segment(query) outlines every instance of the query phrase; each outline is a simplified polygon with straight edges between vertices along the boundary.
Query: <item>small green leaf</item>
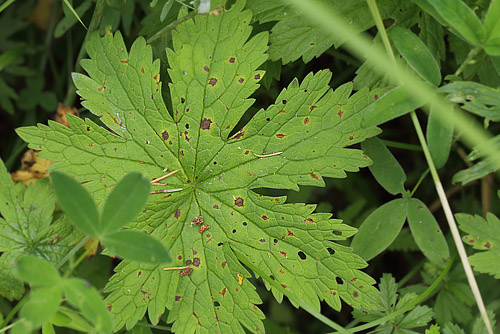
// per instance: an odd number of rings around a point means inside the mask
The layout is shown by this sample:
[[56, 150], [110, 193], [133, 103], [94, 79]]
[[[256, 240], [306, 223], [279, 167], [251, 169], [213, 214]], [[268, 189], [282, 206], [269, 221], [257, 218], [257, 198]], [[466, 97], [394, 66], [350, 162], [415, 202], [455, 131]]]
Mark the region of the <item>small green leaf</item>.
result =
[[455, 215], [459, 225], [460, 229], [468, 234], [463, 237], [464, 242], [478, 250], [484, 250], [481, 252], [477, 252], [473, 255], [469, 257], [469, 261], [476, 271], [493, 275], [496, 279], [500, 279], [500, 220], [493, 213], [487, 213], [486, 220], [478, 215], [473, 216], [461, 213]]
[[31, 294], [29, 299], [23, 307], [21, 308], [20, 315], [28, 320], [34, 327], [38, 327], [52, 318], [52, 317], [56, 312], [61, 302], [61, 289], [60, 285], [52, 285], [34, 290]]
[[395, 278], [389, 273], [384, 273], [380, 281], [379, 287], [381, 295], [381, 300], [384, 307], [386, 311], [390, 311], [394, 309], [398, 296], [397, 291], [398, 289]]
[[84, 316], [94, 324], [94, 328], [99, 330], [103, 333], [112, 333], [112, 324], [111, 315], [107, 309], [99, 293], [93, 287], [89, 286], [81, 279], [69, 279], [64, 282], [63, 290], [69, 303], [75, 307], [79, 308]]
[[356, 254], [357, 254], [367, 261], [373, 258], [382, 252], [392, 243], [399, 233], [406, 219], [407, 207], [407, 199], [395, 199], [381, 206], [371, 213], [362, 224], [358, 232], [353, 239], [351, 246]]
[[19, 260], [13, 270], [14, 275], [19, 279], [30, 283], [30, 285], [46, 285], [57, 284], [60, 280], [60, 276], [57, 270], [48, 262], [44, 260], [38, 258], [34, 256], [22, 256]]
[[128, 224], [135, 218], [146, 203], [150, 190], [150, 182], [139, 173], [130, 173], [119, 182], [110, 194], [105, 203], [101, 219], [101, 224], [99, 234], [106, 234], [116, 230]]
[[125, 230], [103, 236], [102, 240], [109, 252], [123, 258], [136, 262], [152, 264], [160, 264], [170, 262], [171, 259], [165, 247], [157, 240], [150, 236], [138, 231], [132, 230]]
[[56, 334], [55, 330], [54, 329], [53, 324], [51, 322], [47, 322], [42, 325], [42, 334]]
[[165, 19], [172, 6], [174, 2], [174, 0], [167, 0], [164, 5], [160, 14], [160, 20], [162, 23]]
[[404, 87], [399, 86], [385, 93], [385, 94], [366, 108], [365, 115], [362, 122], [362, 126], [365, 127], [376, 126], [406, 114], [422, 106], [425, 102], [416, 100]]
[[466, 5], [462, 0], [434, 0], [429, 2], [444, 20], [460, 34], [462, 38], [472, 44], [477, 45], [481, 44], [485, 38], [485, 32], [482, 24], [471, 8]]
[[398, 328], [413, 328], [426, 326], [428, 322], [432, 320], [433, 311], [430, 307], [426, 306], [418, 305], [405, 316], [397, 325]]
[[438, 86], [441, 81], [441, 75], [438, 63], [424, 43], [414, 34], [409, 29], [396, 26], [388, 31], [389, 36], [400, 53], [410, 66], [412, 68], [425, 80], [435, 86]]
[[367, 140], [361, 144], [363, 151], [372, 159], [373, 163], [369, 168], [374, 177], [381, 186], [391, 194], [395, 195], [399, 193], [403, 194], [405, 192], [404, 183], [406, 180], [406, 176], [404, 171], [399, 163], [381, 140], [376, 137]]
[[430, 110], [426, 134], [429, 148], [435, 167], [439, 169], [445, 165], [448, 159], [453, 139], [453, 132], [454, 128], [452, 119], [450, 119], [445, 123], [442, 122], [436, 114], [440, 111], [431, 106]]
[[418, 199], [412, 198], [408, 204], [408, 221], [412, 235], [420, 249], [430, 261], [438, 265], [444, 265], [449, 258], [449, 250], [444, 236], [437, 222], [432, 214], [424, 203]]
[[446, 323], [443, 329], [442, 334], [465, 334], [465, 333], [458, 325], [451, 323]]
[[99, 228], [98, 215], [95, 203], [89, 193], [76, 181], [64, 174], [57, 172], [52, 172], [51, 175], [57, 197], [60, 205], [69, 218], [72, 223], [83, 232], [91, 236], [97, 236], [99, 233]]
[[440, 330], [440, 326], [434, 324], [433, 326], [432, 324], [430, 328], [426, 330], [425, 334], [441, 334]]
[[59, 327], [65, 327], [73, 329], [82, 332], [91, 332], [94, 327], [85, 319], [80, 315], [82, 313], [73, 310], [64, 306], [60, 306], [58, 311], [51, 320], [53, 324]]
[[500, 55], [500, 1], [491, 1], [488, 11], [484, 20], [484, 27], [487, 38], [486, 44], [484, 48], [487, 54], [496, 56]]

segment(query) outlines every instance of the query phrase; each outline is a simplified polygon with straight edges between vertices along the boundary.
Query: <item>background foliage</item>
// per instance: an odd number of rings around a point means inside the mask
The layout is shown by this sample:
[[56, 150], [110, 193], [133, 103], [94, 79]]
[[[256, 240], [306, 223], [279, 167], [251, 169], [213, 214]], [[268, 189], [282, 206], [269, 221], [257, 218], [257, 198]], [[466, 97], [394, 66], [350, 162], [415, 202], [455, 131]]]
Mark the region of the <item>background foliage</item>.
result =
[[[45, 333], [112, 331], [139, 333], [210, 331], [214, 329], [200, 324], [232, 322], [220, 332], [318, 333], [336, 330], [345, 333], [375, 330], [381, 333], [488, 333], [463, 269], [434, 185], [438, 174], [456, 218], [493, 327], [498, 309], [500, 266], [498, 247], [500, 236], [498, 177], [498, 123], [500, 119], [500, 2], [448, 0], [311, 1], [309, 9], [297, 2], [256, 0], [183, 2], [179, 0], [7, 1], [0, 3], [0, 155], [3, 161], [0, 172], [0, 329], [21, 333], [41, 329]], [[123, 183], [124, 194], [143, 193], [144, 201], [125, 196], [114, 200], [107, 212], [127, 212], [117, 204], [130, 199], [133, 209], [117, 218], [101, 210], [110, 189], [130, 171], [139, 171], [151, 179], [161, 176], [167, 163], [168, 171], [183, 169], [151, 189], [176, 190], [150, 196], [143, 213], [124, 231], [117, 230], [141, 211], [150, 185], [134, 188]], [[140, 242], [127, 232], [146, 231], [168, 246], [176, 272], [134, 262], [142, 257], [124, 253], [120, 245]], [[71, 174], [90, 192], [103, 218], [89, 217], [90, 231], [72, 217], [71, 194], [84, 189], [66, 182], [54, 191], [46, 169], [57, 161], [52, 168]], [[194, 265], [175, 260], [208, 231], [225, 246], [207, 254], [207, 283], [196, 282], [197, 272], [184, 271]], [[295, 258], [271, 262], [268, 249], [260, 247], [262, 220], [269, 220], [301, 241], [287, 249]], [[230, 234], [234, 211], [221, 209], [220, 217], [208, 218], [208, 198], [199, 197], [206, 190], [218, 202], [213, 205], [247, 209], [255, 218], [235, 217], [254, 229], [243, 237], [223, 237], [224, 227], [217, 231], [215, 223], [226, 220]], [[372, 40], [362, 45], [369, 60], [357, 58], [356, 41], [351, 35], [331, 33], [337, 28], [323, 24], [317, 7], [338, 14], [353, 33], [366, 32]], [[244, 289], [245, 298], [229, 302], [202, 289], [198, 298], [196, 288], [220, 288], [225, 297], [227, 287]], [[186, 228], [195, 216], [205, 216], [206, 232]], [[107, 254], [116, 254], [133, 262], [90, 253], [101, 250], [98, 239], [108, 246]], [[171, 149], [167, 159], [157, 152], [169, 138], [179, 150]], [[232, 275], [209, 266], [226, 257]], [[92, 146], [104, 148], [98, 164], [88, 159]], [[200, 194], [184, 187], [200, 174]], [[344, 303], [321, 292], [323, 285], [339, 293]], [[197, 97], [215, 101], [200, 114]], [[369, 47], [385, 48], [385, 60], [378, 60]], [[228, 172], [228, 181], [219, 188], [201, 182], [218, 181]], [[324, 256], [333, 258], [327, 274], [319, 267]], [[296, 220], [312, 219], [318, 225], [305, 230]], [[146, 123], [125, 114], [140, 108]], [[137, 278], [142, 275], [164, 279], [162, 285]], [[172, 282], [196, 280], [169, 292]], [[175, 291], [190, 299], [173, 308], [177, 298]], [[168, 258], [163, 248], [155, 244], [150, 251]], [[183, 211], [185, 226], [171, 230]], [[242, 63], [234, 80], [231, 65], [236, 60]], [[253, 165], [237, 173], [240, 159]], [[278, 241], [281, 231], [277, 228], [268, 237]], [[313, 140], [304, 133], [306, 128], [320, 137]], [[200, 204], [189, 204], [190, 196], [202, 198]], [[425, 161], [426, 138], [432, 159]], [[282, 267], [291, 272], [276, 280]], [[277, 204], [266, 204], [259, 198], [272, 198]], [[216, 321], [202, 318], [204, 314], [215, 314]], [[128, 156], [111, 153], [122, 147]], [[304, 250], [319, 260], [304, 259]], [[40, 309], [37, 300], [54, 306]], [[441, 103], [428, 94], [436, 92], [442, 98]], [[203, 66], [208, 56], [212, 62], [207, 71]], [[239, 193], [226, 191], [230, 182]], [[38, 272], [47, 272], [45, 281], [39, 279]], [[278, 173], [271, 170], [276, 165], [285, 166]], [[150, 157], [156, 166], [144, 164]], [[282, 224], [278, 215], [288, 216]]]

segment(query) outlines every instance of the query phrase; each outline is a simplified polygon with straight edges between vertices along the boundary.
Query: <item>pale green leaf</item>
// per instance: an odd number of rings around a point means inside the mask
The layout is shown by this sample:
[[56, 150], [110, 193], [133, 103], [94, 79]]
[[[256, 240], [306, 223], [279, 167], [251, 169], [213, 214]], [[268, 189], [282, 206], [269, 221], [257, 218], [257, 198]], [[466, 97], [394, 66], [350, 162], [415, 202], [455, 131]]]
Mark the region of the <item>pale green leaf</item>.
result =
[[478, 215], [456, 214], [456, 218], [459, 224], [460, 229], [468, 234], [462, 238], [464, 241], [475, 249], [483, 251], [477, 252], [473, 255], [469, 257], [469, 261], [476, 271], [492, 275], [496, 278], [500, 278], [500, 221], [493, 213], [488, 213], [485, 219]]
[[112, 320], [111, 315], [101, 297], [97, 291], [82, 280], [73, 278], [64, 281], [63, 290], [66, 298], [71, 305], [79, 309], [86, 318], [94, 325], [94, 329], [96, 329], [102, 333], [112, 333]]
[[386, 190], [393, 195], [405, 193], [404, 183], [406, 180], [406, 176], [404, 171], [399, 163], [380, 139], [376, 138], [371, 138], [363, 142], [361, 146], [364, 151], [373, 161], [373, 165], [369, 166], [371, 172], [379, 184]]
[[390, 312], [390, 311], [394, 310], [398, 296], [397, 292], [398, 288], [395, 278], [390, 274], [384, 273], [380, 281], [379, 287], [381, 299], [383, 305], [386, 311]]
[[443, 86], [439, 88], [440, 92], [447, 94], [447, 98], [450, 102], [459, 104], [461, 108], [472, 113], [485, 118], [487, 122], [492, 121], [496, 122], [500, 121], [500, 90], [486, 86], [475, 82], [457, 81]]
[[416, 100], [412, 95], [407, 92], [406, 88], [399, 86], [384, 94], [374, 102], [368, 106], [362, 124], [364, 127], [375, 126], [404, 115], [420, 107], [424, 104], [424, 101]]
[[14, 275], [19, 279], [30, 283], [30, 285], [43, 285], [57, 285], [60, 280], [60, 276], [58, 272], [55, 267], [46, 261], [40, 259], [34, 256], [24, 256], [19, 259], [14, 268]]
[[435, 86], [438, 86], [441, 81], [441, 75], [438, 63], [424, 43], [414, 34], [408, 29], [396, 26], [388, 31], [389, 36], [399, 52], [410, 66], [417, 73], [425, 80]]
[[425, 256], [432, 262], [438, 265], [444, 266], [449, 259], [449, 250], [444, 236], [436, 220], [425, 204], [418, 199], [412, 198], [408, 204], [408, 221], [411, 232], [418, 246]]
[[[481, 334], [488, 333], [488, 330], [487, 330], [483, 319], [481, 315], [478, 315], [474, 321], [472, 328], [471, 334]], [[495, 328], [496, 321], [495, 320], [495, 314], [491, 309], [487, 309], [486, 311], [490, 324], [492, 324], [493, 328]]]
[[440, 327], [439, 325], [432, 325], [429, 327], [430, 328], [426, 330], [425, 334], [441, 334]]
[[162, 264], [170, 262], [171, 258], [163, 245], [157, 240], [150, 236], [140, 232], [132, 230], [126, 230], [107, 234], [102, 237], [103, 242], [110, 253], [126, 259], [132, 261], [149, 264]]
[[443, 329], [442, 334], [465, 334], [465, 333], [458, 325], [450, 323], [446, 323]]
[[488, 11], [484, 20], [484, 27], [487, 38], [485, 48], [486, 52], [491, 55], [500, 55], [500, 1], [491, 1]]
[[140, 173], [130, 173], [121, 180], [114, 188], [105, 202], [101, 219], [100, 234], [106, 234], [114, 231], [128, 224], [138, 215], [140, 210], [144, 208], [150, 191], [150, 183]]
[[442, 168], [446, 163], [448, 159], [453, 139], [453, 133], [454, 127], [453, 120], [449, 119], [447, 122], [443, 122], [437, 115], [439, 111], [435, 108], [431, 107], [427, 124], [426, 137], [433, 162], [436, 168]]
[[485, 32], [482, 24], [471, 8], [466, 5], [462, 0], [426, 0], [423, 2], [428, 2], [445, 22], [457, 31], [459, 35], [471, 44], [478, 45], [484, 41], [485, 37]]
[[29, 299], [23, 306], [20, 311], [20, 315], [31, 323], [35, 327], [39, 327], [55, 314], [61, 302], [61, 287], [58, 285], [53, 285], [35, 289], [30, 295]]
[[359, 255], [367, 261], [375, 257], [383, 251], [392, 243], [399, 233], [406, 219], [408, 201], [405, 199], [395, 199], [381, 206], [371, 213], [362, 224], [358, 232], [353, 239], [351, 246], [355, 253]]
[[90, 191], [100, 209], [111, 188], [127, 173], [137, 170], [151, 180], [178, 169], [177, 173], [161, 181], [165, 185], [155, 185], [144, 210], [129, 227], [157, 238], [168, 250], [174, 261], [171, 267], [146, 265], [123, 260], [105, 290], [110, 293], [106, 300], [114, 316], [114, 329], [132, 328], [147, 312], [151, 322], [156, 325], [167, 307], [173, 333], [202, 332], [263, 332], [263, 315], [257, 306], [261, 301], [250, 280], [251, 275], [237, 259], [245, 259], [311, 308], [319, 310], [321, 300], [338, 310], [342, 300], [354, 307], [379, 308], [379, 293], [373, 286], [374, 280], [361, 271], [367, 264], [348, 247], [335, 243], [353, 235], [356, 230], [325, 213], [314, 213], [315, 205], [285, 204], [285, 197], [259, 196], [253, 189], [260, 188], [299, 189], [299, 185], [324, 186], [323, 177], [346, 177], [346, 172], [355, 172], [372, 162], [361, 150], [348, 147], [380, 133], [376, 127], [362, 128], [360, 123], [365, 109], [380, 92], [363, 89], [352, 95], [352, 84], [348, 83], [334, 90], [329, 89], [330, 71], [321, 71], [307, 75], [301, 83], [296, 79], [279, 94], [275, 104], [261, 110], [241, 129], [235, 127], [254, 100], [248, 98], [257, 89], [264, 72], [257, 69], [266, 61], [267, 35], [262, 32], [251, 37], [251, 12], [242, 10], [243, 2], [238, 2], [220, 15], [201, 15], [180, 25], [173, 33], [172, 48], [167, 50], [169, 69], [172, 117], [161, 96], [160, 61], [153, 61], [151, 49], [142, 38], [137, 39], [128, 52], [119, 32], [114, 35], [108, 30], [102, 38], [93, 33], [85, 46], [90, 58], [81, 63], [89, 76], [73, 74], [83, 105], [100, 118], [106, 129], [90, 121], [68, 116], [71, 129], [55, 123], [20, 129], [18, 133], [45, 157], [57, 162], [52, 169], [70, 173]]
[[92, 198], [86, 190], [76, 181], [70, 177], [62, 173], [52, 171], [51, 176], [58, 199], [59, 204], [73, 224], [84, 233], [91, 236], [98, 236], [100, 232], [101, 228], [100, 229], [96, 206]]

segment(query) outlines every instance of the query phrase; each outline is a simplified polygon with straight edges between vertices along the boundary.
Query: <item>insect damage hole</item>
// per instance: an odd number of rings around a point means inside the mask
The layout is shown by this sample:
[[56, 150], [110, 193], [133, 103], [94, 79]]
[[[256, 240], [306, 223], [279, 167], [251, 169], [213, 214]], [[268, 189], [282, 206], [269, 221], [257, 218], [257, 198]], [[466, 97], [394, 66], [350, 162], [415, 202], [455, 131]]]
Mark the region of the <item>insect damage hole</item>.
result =
[[303, 251], [299, 251], [298, 254], [298, 255], [301, 260], [305, 260], [307, 257], [305, 253]]

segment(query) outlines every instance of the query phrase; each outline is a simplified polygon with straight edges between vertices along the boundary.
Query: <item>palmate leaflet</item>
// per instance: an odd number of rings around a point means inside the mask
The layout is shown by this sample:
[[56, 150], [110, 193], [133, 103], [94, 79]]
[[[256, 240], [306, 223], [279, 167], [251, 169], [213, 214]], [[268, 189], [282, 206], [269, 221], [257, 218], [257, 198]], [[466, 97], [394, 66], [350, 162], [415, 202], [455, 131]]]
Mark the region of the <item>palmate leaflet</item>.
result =
[[[267, 32], [251, 36], [251, 11], [242, 11], [243, 1], [219, 15], [201, 15], [181, 25], [173, 33], [173, 49], [167, 50], [172, 108], [171, 115], [161, 97], [160, 60], [153, 61], [151, 48], [139, 37], [128, 52], [120, 34], [107, 31], [103, 37], [94, 34], [85, 46], [90, 58], [81, 62], [89, 77], [79, 74], [73, 76], [84, 106], [98, 116], [107, 129], [87, 119], [68, 117], [71, 129], [55, 123], [19, 129], [18, 134], [46, 158], [57, 162], [52, 168], [74, 175], [93, 195], [97, 203], [102, 203], [114, 184], [128, 172], [139, 171], [153, 180], [165, 174], [165, 168], [179, 171], [155, 185], [155, 190], [179, 189], [173, 193], [152, 193], [144, 211], [130, 227], [149, 233], [163, 242], [174, 259], [173, 267], [188, 269], [171, 270], [124, 261], [118, 265], [106, 288], [108, 307], [114, 315], [114, 328], [133, 327], [147, 312], [152, 323], [156, 324], [168, 308], [168, 322], [173, 322], [172, 331], [179, 333], [203, 332], [244, 333], [243, 326], [253, 332], [262, 332], [264, 315], [255, 305], [262, 303], [253, 286], [247, 279], [252, 275], [237, 258], [246, 260], [299, 299], [319, 310], [321, 299], [339, 311], [342, 300], [357, 308], [375, 309], [379, 304], [378, 292], [373, 286], [374, 280], [360, 270], [367, 264], [349, 248], [334, 242], [353, 236], [356, 230], [324, 213], [313, 213], [315, 205], [285, 204], [286, 197], [261, 196], [252, 190], [258, 188], [299, 189], [299, 185], [324, 186], [323, 177], [343, 177], [371, 163], [361, 150], [346, 148], [380, 132], [377, 128], [361, 128], [360, 123], [364, 108], [379, 96], [381, 92], [362, 90], [351, 96], [352, 84], [348, 83], [332, 91], [328, 85], [331, 75], [327, 70], [308, 75], [300, 84], [295, 80], [279, 94], [275, 104], [258, 112], [247, 125], [230, 136], [241, 117], [254, 101], [248, 97], [257, 89], [264, 72], [257, 69], [266, 61]], [[199, 216], [209, 228], [202, 229], [191, 222]], [[273, 291], [279, 299], [281, 292]]]

